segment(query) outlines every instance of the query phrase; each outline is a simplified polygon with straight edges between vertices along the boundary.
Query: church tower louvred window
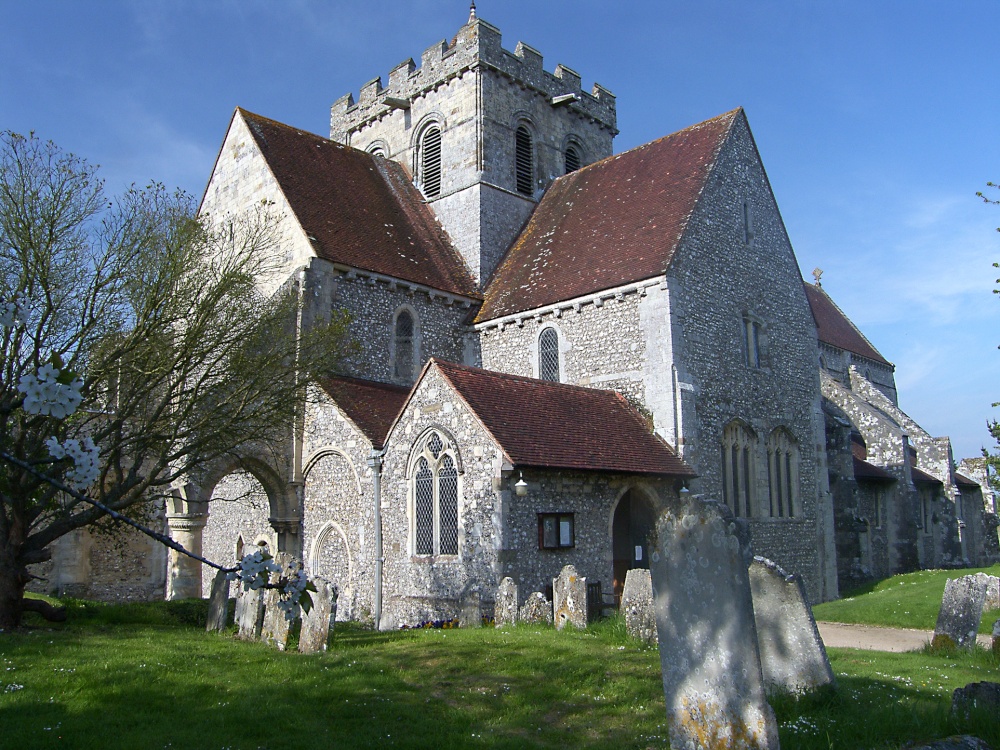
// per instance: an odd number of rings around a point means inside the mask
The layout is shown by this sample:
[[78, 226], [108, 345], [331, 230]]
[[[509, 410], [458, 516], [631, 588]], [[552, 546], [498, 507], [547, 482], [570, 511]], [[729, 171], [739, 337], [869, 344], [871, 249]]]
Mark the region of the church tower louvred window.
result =
[[515, 141], [516, 191], [523, 195], [532, 196], [534, 192], [533, 177], [534, 169], [533, 146], [531, 133], [525, 125], [519, 125], [516, 131]]
[[441, 195], [442, 175], [442, 141], [440, 128], [432, 125], [425, 130], [420, 142], [420, 181], [424, 193], [429, 199]]
[[571, 144], [566, 149], [564, 154], [565, 174], [569, 174], [579, 169], [582, 165], [582, 161], [579, 150], [576, 146]]
[[420, 556], [457, 555], [459, 551], [458, 529], [459, 513], [459, 479], [453, 445], [433, 430], [421, 443], [420, 455], [416, 463], [412, 481], [413, 495], [413, 523], [412, 534], [414, 554]]
[[538, 340], [538, 377], [542, 380], [556, 382], [560, 380], [559, 344], [557, 331], [553, 328], [547, 327], [541, 333]]

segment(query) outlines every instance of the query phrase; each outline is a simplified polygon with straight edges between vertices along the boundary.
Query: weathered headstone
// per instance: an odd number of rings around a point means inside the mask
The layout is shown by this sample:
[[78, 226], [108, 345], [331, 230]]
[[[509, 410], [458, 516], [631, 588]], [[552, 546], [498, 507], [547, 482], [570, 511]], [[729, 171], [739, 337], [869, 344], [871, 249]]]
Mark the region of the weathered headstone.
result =
[[527, 597], [521, 608], [519, 614], [519, 618], [522, 622], [534, 624], [546, 624], [551, 625], [553, 621], [553, 612], [552, 605], [541, 592], [534, 592]]
[[775, 563], [763, 557], [754, 557], [749, 569], [749, 575], [760, 659], [766, 689], [801, 695], [835, 683], [835, 678], [810, 607], [807, 603], [803, 584], [799, 576], [788, 573]]
[[333, 627], [335, 615], [335, 598], [332, 594], [331, 587], [323, 578], [312, 579], [317, 591], [312, 592], [312, 606], [309, 611], [303, 613], [301, 629], [298, 648], [301, 653], [314, 653], [326, 650]]
[[568, 565], [563, 567], [558, 577], [553, 580], [553, 613], [556, 630], [561, 630], [568, 624], [578, 629], [585, 629], [587, 625], [587, 601], [586, 578], [579, 576], [574, 566]]
[[992, 682], [978, 682], [969, 684], [953, 691], [951, 707], [952, 714], [961, 719], [967, 721], [973, 713], [980, 712], [985, 716], [1000, 717], [1000, 683]]
[[[276, 589], [268, 589], [265, 598], [265, 613], [260, 638], [263, 642], [276, 646], [280, 651], [285, 649], [291, 622], [286, 617], [284, 611], [278, 605], [281, 593]], [[298, 567], [297, 564], [293, 564], [291, 554], [280, 552], [275, 555], [274, 562], [279, 566], [280, 572], [271, 575], [271, 583], [277, 583], [281, 576]]]
[[726, 506], [689, 495], [668, 506], [657, 522], [657, 543], [650, 559], [664, 691], [671, 747], [711, 750], [773, 750], [779, 747], [776, 719], [766, 699], [758, 649], [748, 570], [752, 556], [746, 522], [736, 521]]
[[470, 591], [463, 596], [461, 602], [460, 626], [463, 628], [482, 628], [481, 598], [478, 591]]
[[986, 592], [984, 600], [984, 610], [993, 610], [1000, 609], [1000, 577], [993, 576], [980, 572], [973, 576], [980, 579], [984, 582]]
[[976, 636], [982, 615], [986, 592], [986, 582], [975, 576], [967, 576], [957, 579], [947, 579], [932, 643], [936, 647], [953, 647], [972, 649], [976, 643]]
[[992, 630], [992, 653], [997, 656], [1000, 656], [1000, 618], [994, 622]]
[[982, 739], [968, 735], [957, 735], [934, 741], [928, 744], [916, 745], [906, 745], [913, 750], [992, 750], [991, 746]]
[[212, 584], [209, 602], [209, 608], [206, 626], [206, 631], [224, 631], [228, 623], [230, 581], [226, 572], [220, 570], [216, 575]]
[[263, 589], [244, 591], [240, 594], [237, 600], [238, 626], [238, 635], [239, 639], [256, 641], [260, 639], [264, 613]]
[[505, 577], [500, 583], [497, 591], [494, 614], [495, 627], [501, 627], [516, 624], [518, 617], [518, 586], [511, 577]]
[[657, 631], [651, 579], [649, 570], [643, 569], [632, 569], [627, 572], [620, 606], [620, 610], [624, 617], [627, 631], [631, 636], [652, 645], [658, 644]]

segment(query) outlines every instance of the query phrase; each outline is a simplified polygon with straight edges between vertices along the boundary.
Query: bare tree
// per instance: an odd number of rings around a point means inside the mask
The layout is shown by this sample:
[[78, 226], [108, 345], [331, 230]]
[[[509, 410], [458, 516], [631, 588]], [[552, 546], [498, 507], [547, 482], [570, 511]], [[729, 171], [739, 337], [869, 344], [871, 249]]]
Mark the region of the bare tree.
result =
[[[0, 345], [0, 453], [16, 460], [0, 460], [0, 629], [18, 626], [24, 609], [45, 610], [45, 606], [23, 597], [30, 565], [50, 559], [50, 544], [65, 534], [107, 518], [107, 512], [60, 490], [44, 477], [73, 485], [74, 460], [52, 448], [54, 441], [91, 440], [99, 452], [97, 479], [88, 485], [87, 495], [114, 511], [138, 511], [164, 496], [175, 482], [205, 463], [287, 437], [307, 398], [307, 384], [313, 376], [333, 372], [346, 345], [346, 320], [337, 317], [304, 333], [297, 324], [300, 301], [293, 282], [264, 299], [255, 281], [276, 271], [276, 218], [265, 204], [254, 214], [213, 226], [196, 217], [193, 199], [154, 184], [108, 200], [94, 166], [34, 136], [0, 135], [0, 303], [4, 317]], [[77, 379], [82, 402], [70, 417], [25, 409], [25, 384], [41, 371], [67, 385]]]

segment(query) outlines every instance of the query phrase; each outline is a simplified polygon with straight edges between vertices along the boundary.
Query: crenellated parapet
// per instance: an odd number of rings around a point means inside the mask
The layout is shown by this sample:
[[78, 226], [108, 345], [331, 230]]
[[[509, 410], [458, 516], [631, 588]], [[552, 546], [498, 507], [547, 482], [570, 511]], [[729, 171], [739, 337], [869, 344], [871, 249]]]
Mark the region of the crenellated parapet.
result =
[[351, 93], [338, 99], [331, 107], [330, 138], [335, 141], [348, 142], [350, 133], [399, 110], [408, 110], [414, 100], [471, 71], [478, 70], [490, 71], [544, 98], [554, 107], [564, 107], [608, 130], [612, 136], [617, 134], [615, 97], [609, 90], [595, 83], [590, 91], [583, 90], [580, 74], [559, 63], [553, 72], [545, 71], [541, 53], [520, 41], [513, 52], [502, 48], [500, 30], [481, 19], [474, 18], [461, 28], [450, 44], [443, 40], [424, 50], [419, 67], [410, 58], [389, 71], [387, 86], [379, 76], [361, 87], [357, 101]]

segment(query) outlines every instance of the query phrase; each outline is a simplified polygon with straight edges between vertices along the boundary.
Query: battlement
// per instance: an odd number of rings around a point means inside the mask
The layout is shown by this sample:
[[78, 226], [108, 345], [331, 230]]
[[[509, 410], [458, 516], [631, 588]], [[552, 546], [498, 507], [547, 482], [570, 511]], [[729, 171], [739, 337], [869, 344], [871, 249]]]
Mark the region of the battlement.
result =
[[408, 109], [413, 100], [467, 72], [480, 68], [497, 73], [546, 98], [555, 106], [566, 107], [617, 134], [615, 96], [607, 89], [595, 83], [590, 91], [583, 91], [580, 74], [559, 63], [553, 72], [544, 71], [542, 53], [519, 41], [513, 52], [503, 49], [501, 31], [484, 20], [472, 18], [458, 33], [450, 44], [443, 40], [427, 48], [421, 56], [421, 63], [418, 68], [411, 57], [389, 71], [388, 86], [383, 86], [381, 77], [371, 80], [361, 88], [358, 100], [350, 93], [336, 100], [331, 108], [331, 139], [341, 142], [347, 142], [349, 133], [398, 109]]

